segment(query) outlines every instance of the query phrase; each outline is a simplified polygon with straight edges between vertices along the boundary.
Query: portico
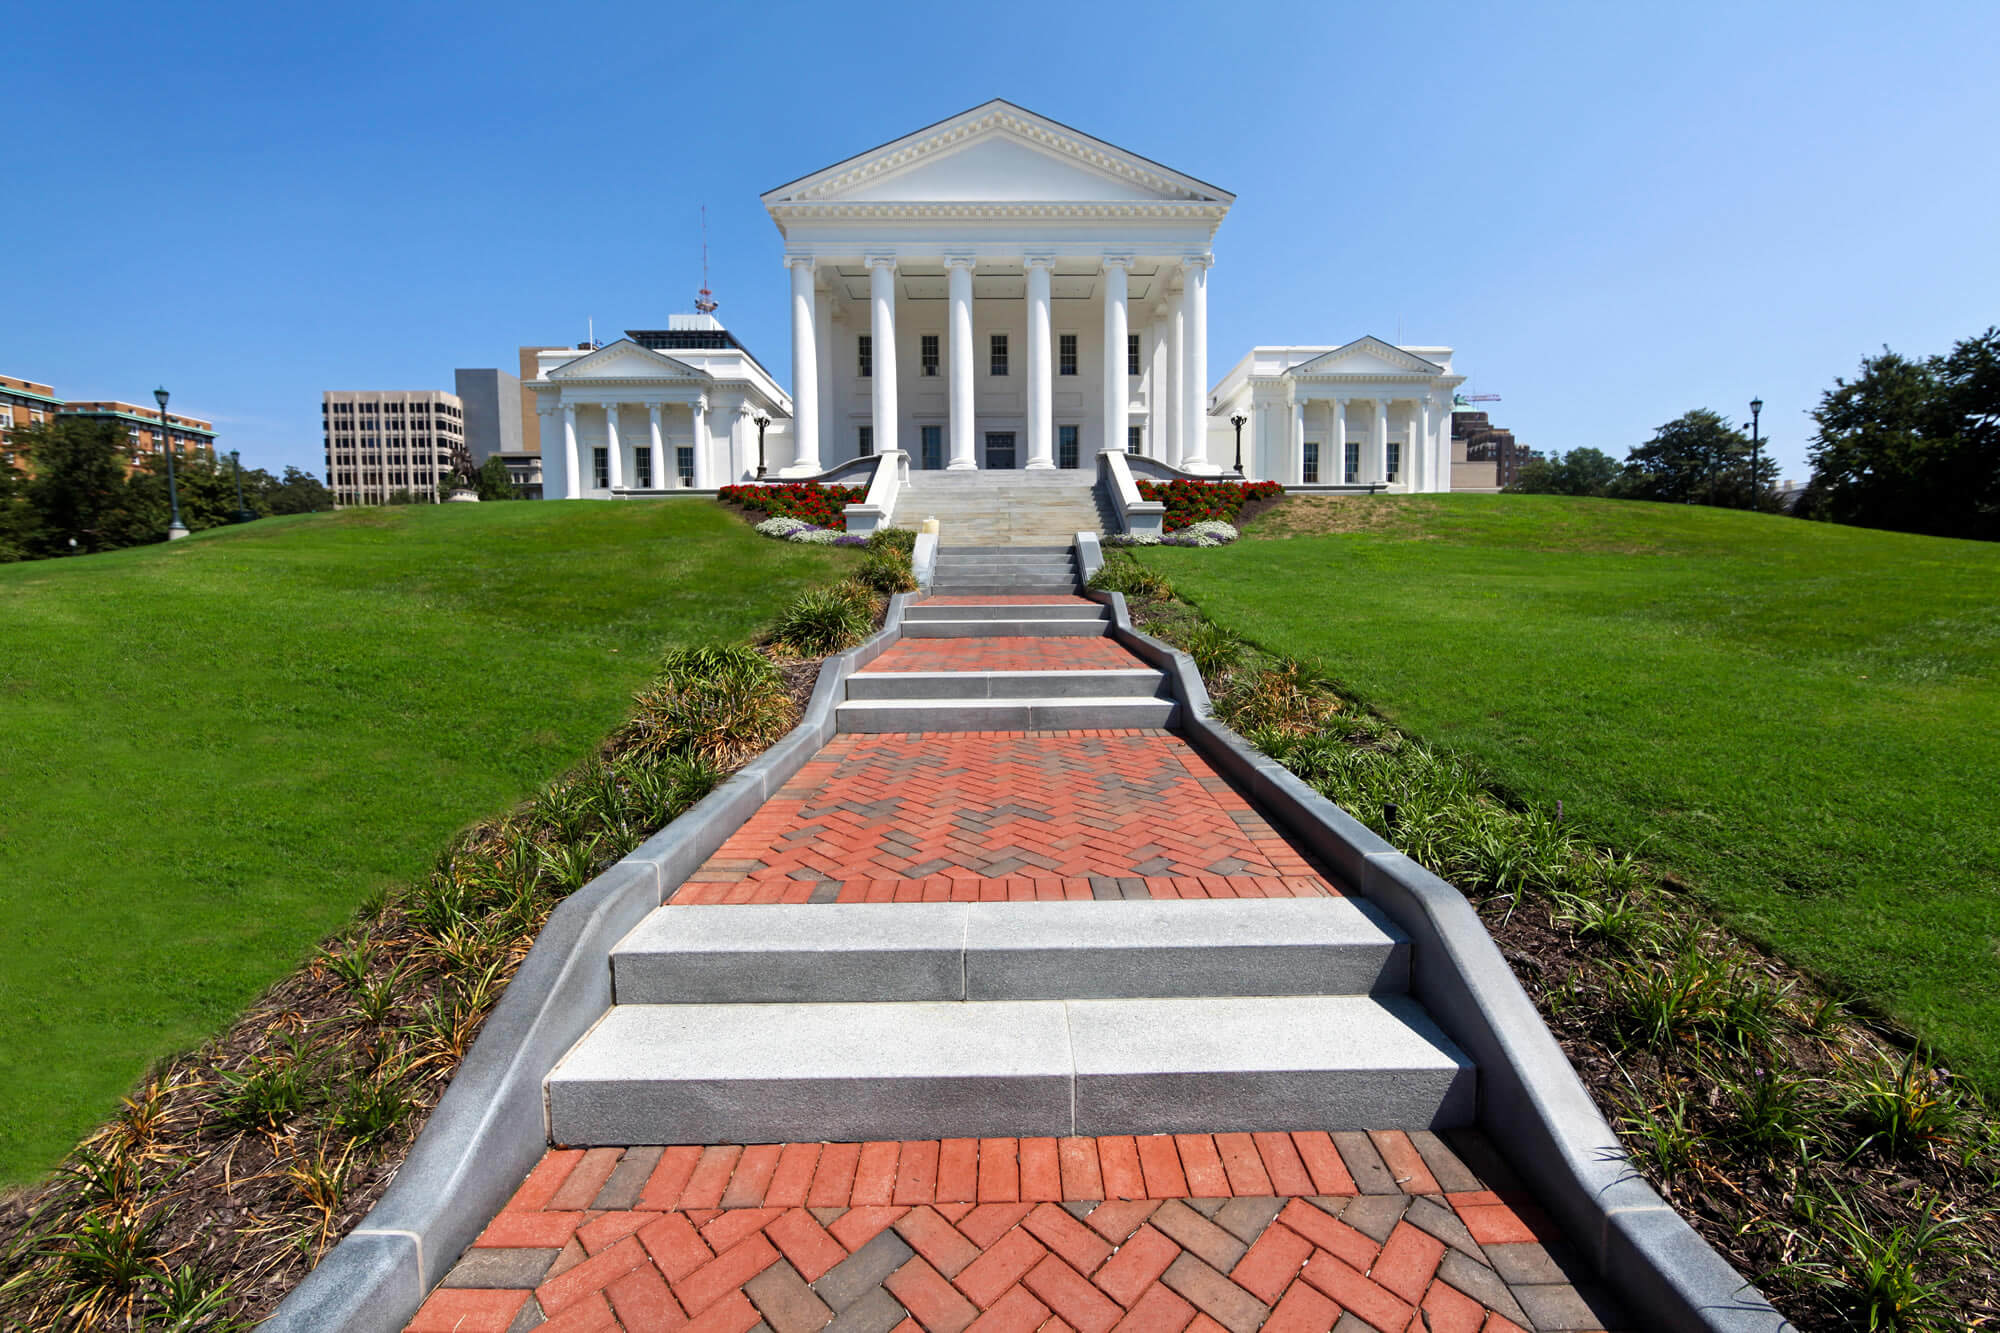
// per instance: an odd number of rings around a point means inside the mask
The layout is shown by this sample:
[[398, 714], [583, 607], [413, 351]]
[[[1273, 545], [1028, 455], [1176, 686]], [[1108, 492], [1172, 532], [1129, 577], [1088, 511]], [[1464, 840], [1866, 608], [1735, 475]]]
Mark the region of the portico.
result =
[[803, 476], [864, 453], [903, 449], [915, 469], [1087, 469], [1102, 448], [1129, 449], [1196, 473], [1214, 473], [1205, 424], [1207, 281], [1214, 232], [1234, 199], [1229, 193], [1007, 103], [995, 101], [770, 191], [762, 199], [784, 237], [790, 273], [796, 452], [786, 473]]

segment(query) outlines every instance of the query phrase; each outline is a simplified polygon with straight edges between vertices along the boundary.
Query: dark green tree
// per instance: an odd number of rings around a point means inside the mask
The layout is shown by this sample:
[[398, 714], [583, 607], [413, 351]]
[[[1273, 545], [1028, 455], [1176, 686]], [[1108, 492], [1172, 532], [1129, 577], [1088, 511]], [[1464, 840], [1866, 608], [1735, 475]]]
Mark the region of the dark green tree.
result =
[[1735, 507], [1776, 508], [1769, 492], [1777, 480], [1778, 466], [1766, 452], [1758, 460], [1754, 479], [1750, 439], [1721, 415], [1707, 409], [1696, 409], [1658, 428], [1653, 438], [1629, 452], [1622, 469], [1606, 490], [1608, 494], [1621, 498]]
[[[251, 507], [270, 514], [287, 514], [330, 511], [334, 506], [333, 494], [311, 473], [289, 466], [284, 469], [282, 478], [274, 478], [261, 470], [257, 473], [256, 498], [251, 501]], [[246, 496], [251, 492], [251, 475], [245, 473]]]
[[1571, 450], [1567, 455], [1530, 461], [1519, 469], [1515, 481], [1505, 489], [1511, 493], [1603, 496], [1621, 471], [1618, 462], [1600, 450], [1585, 447]]
[[1913, 361], [1885, 348], [1880, 356], [1865, 359], [1855, 381], [1837, 380], [1813, 413], [1818, 429], [1808, 452], [1815, 471], [1800, 509], [1811, 516], [1864, 526], [1952, 537], [2000, 540], [2000, 328], [1989, 328], [1984, 334], [1959, 342], [1949, 355]]
[[31, 558], [35, 548], [35, 536], [39, 523], [38, 516], [29, 502], [27, 491], [27, 477], [14, 465], [12, 452], [0, 452], [0, 564]]
[[[236, 504], [234, 477], [226, 458], [220, 463], [206, 450], [175, 455], [175, 477], [183, 521], [192, 532], [233, 523]], [[129, 484], [138, 502], [150, 510], [169, 513], [170, 508], [165, 456], [160, 454], [147, 454], [133, 470]]]
[[495, 454], [489, 458], [476, 474], [476, 489], [482, 501], [519, 499], [504, 460]]
[[12, 444], [28, 461], [32, 477], [24, 491], [37, 519], [32, 551], [45, 555], [86, 554], [164, 539], [169, 517], [163, 490], [157, 508], [128, 482], [130, 454], [124, 430], [111, 421], [59, 417], [52, 421], [12, 433]]

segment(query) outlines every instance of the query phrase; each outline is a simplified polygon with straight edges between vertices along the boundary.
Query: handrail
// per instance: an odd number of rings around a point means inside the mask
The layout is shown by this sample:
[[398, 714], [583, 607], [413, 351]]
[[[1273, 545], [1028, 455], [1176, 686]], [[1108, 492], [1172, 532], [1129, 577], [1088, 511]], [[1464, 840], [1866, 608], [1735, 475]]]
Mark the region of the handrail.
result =
[[867, 535], [891, 525], [902, 485], [907, 480], [909, 469], [908, 455], [900, 449], [891, 449], [869, 456], [875, 465], [863, 502], [846, 505], [843, 510], [848, 532]]
[[1226, 469], [1221, 473], [1199, 474], [1186, 471], [1145, 455], [1127, 454], [1127, 465], [1130, 470], [1145, 475], [1149, 479], [1182, 480], [1209, 483], [1230, 480], [1241, 480]]
[[1121, 529], [1127, 533], [1160, 536], [1164, 533], [1165, 503], [1143, 500], [1131, 473], [1130, 461], [1134, 456], [1123, 450], [1107, 449], [1098, 454], [1100, 476]]

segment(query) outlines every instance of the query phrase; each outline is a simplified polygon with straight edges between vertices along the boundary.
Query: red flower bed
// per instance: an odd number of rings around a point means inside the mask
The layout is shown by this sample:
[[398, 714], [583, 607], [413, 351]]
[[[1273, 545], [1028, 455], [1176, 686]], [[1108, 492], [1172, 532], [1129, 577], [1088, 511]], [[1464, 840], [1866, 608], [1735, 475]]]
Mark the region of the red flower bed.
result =
[[829, 529], [845, 530], [844, 505], [864, 501], [867, 489], [862, 486], [830, 486], [815, 482], [774, 485], [731, 485], [720, 488], [719, 499], [773, 517], [788, 517]]
[[1199, 521], [1214, 520], [1233, 523], [1244, 504], [1249, 501], [1274, 497], [1283, 493], [1283, 487], [1272, 480], [1249, 483], [1174, 480], [1166, 483], [1137, 479], [1137, 486], [1142, 500], [1163, 502], [1166, 507], [1164, 530], [1171, 533]]

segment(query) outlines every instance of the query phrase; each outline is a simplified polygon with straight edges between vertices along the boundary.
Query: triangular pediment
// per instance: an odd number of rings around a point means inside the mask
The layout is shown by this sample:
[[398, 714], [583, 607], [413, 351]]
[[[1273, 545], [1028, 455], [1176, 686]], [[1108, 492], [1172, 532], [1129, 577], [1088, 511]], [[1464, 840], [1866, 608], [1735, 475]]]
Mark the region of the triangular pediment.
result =
[[996, 100], [775, 189], [762, 196], [767, 208], [785, 205], [953, 203], [960, 204], [1088, 203], [1229, 205], [1234, 199], [1228, 192], [1001, 100]]
[[705, 372], [686, 363], [639, 345], [628, 339], [621, 339], [564, 364], [548, 373], [548, 380], [570, 382], [597, 379], [626, 379], [643, 378], [705, 380], [709, 378]]
[[1446, 373], [1443, 367], [1373, 336], [1365, 336], [1292, 368], [1291, 374], [1351, 374], [1355, 375], [1388, 374], [1405, 375], [1413, 373], [1439, 375]]

